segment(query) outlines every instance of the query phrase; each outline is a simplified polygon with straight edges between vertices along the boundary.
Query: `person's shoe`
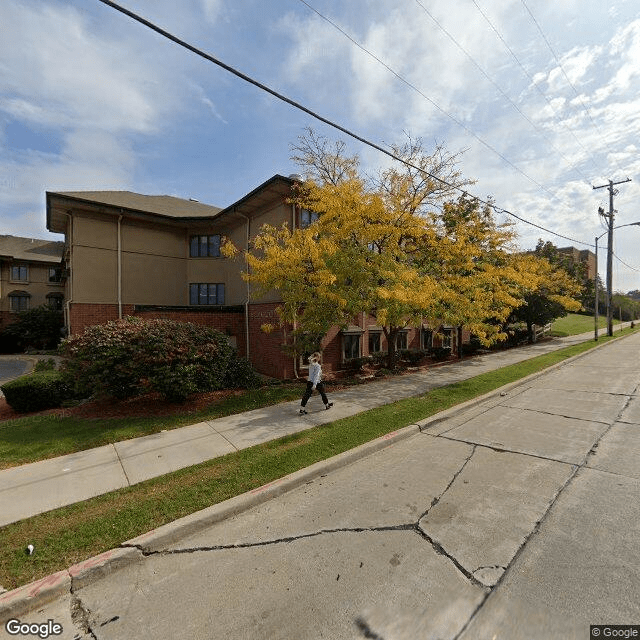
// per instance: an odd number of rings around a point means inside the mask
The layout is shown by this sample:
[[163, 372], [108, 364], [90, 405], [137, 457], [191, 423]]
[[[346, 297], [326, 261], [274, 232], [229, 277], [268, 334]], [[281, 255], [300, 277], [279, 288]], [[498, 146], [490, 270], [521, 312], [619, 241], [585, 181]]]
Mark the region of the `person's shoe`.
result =
[[332, 404], [334, 403], [330, 402], [325, 405], [325, 409], [328, 410], [334, 405]]
[[302, 415], [306, 415], [308, 412], [304, 409], [302, 408], [299, 410], [299, 414]]

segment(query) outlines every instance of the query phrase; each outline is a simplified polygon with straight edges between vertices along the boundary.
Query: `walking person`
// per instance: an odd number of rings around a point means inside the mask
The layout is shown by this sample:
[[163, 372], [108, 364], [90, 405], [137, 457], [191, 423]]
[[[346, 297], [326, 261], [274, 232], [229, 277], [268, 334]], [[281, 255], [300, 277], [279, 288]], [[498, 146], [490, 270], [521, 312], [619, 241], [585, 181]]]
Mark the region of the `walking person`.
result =
[[309, 358], [309, 368], [308, 379], [304, 393], [301, 402], [301, 406], [299, 412], [301, 416], [307, 414], [306, 405], [314, 390], [317, 389], [320, 394], [326, 410], [330, 409], [334, 404], [328, 400], [322, 380], [321, 353], [315, 351]]

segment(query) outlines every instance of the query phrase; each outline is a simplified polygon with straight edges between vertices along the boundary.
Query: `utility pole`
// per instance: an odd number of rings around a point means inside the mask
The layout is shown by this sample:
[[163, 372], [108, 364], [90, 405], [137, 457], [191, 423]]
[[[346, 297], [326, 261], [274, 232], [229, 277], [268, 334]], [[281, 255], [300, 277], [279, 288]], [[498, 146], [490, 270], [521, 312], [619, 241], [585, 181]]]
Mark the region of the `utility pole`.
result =
[[614, 182], [610, 180], [608, 184], [592, 188], [595, 190], [605, 188], [609, 189], [609, 214], [603, 214], [608, 220], [608, 241], [607, 264], [607, 336], [613, 336], [612, 295], [612, 268], [613, 246], [614, 213], [613, 198], [618, 192], [613, 186], [631, 181], [628, 177], [625, 181]]

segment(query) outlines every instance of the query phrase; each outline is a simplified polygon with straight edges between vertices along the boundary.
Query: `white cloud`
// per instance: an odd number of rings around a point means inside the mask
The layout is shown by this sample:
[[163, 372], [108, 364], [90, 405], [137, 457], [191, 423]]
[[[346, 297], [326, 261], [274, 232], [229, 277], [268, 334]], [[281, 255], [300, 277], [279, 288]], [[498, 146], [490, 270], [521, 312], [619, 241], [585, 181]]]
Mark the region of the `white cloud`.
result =
[[223, 4], [223, 0], [202, 0], [204, 12], [206, 18], [210, 23], [214, 23], [218, 22], [224, 8]]

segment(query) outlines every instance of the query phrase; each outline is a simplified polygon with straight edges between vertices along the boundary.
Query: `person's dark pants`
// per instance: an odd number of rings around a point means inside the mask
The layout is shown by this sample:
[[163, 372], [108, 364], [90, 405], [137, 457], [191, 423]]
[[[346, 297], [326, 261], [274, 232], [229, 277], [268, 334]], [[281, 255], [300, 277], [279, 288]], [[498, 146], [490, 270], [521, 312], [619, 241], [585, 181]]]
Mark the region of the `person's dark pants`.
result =
[[[313, 392], [313, 384], [311, 381], [307, 381], [306, 386], [301, 402], [301, 407], [305, 407], [307, 403]], [[325, 390], [323, 382], [319, 382], [316, 386], [317, 391], [319, 392], [323, 401], [325, 405], [329, 403]]]

